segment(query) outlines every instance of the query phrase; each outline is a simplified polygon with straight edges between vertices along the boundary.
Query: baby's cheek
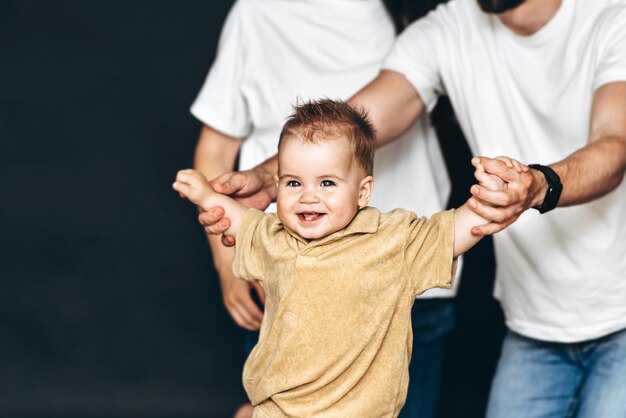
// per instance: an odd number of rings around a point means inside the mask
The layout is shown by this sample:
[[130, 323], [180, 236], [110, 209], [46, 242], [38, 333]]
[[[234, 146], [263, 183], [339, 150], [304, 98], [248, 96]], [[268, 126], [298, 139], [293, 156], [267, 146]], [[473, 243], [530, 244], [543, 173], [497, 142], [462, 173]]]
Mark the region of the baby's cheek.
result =
[[288, 205], [284, 198], [281, 198], [280, 193], [277, 197], [277, 215], [281, 222], [284, 224], [287, 218], [288, 212]]

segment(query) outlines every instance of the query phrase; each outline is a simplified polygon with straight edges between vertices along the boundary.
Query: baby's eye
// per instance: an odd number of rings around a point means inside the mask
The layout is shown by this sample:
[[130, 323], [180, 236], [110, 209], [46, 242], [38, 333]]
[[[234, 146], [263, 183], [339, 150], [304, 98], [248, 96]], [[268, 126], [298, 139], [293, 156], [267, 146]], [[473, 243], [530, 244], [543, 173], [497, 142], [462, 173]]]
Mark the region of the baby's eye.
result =
[[299, 187], [301, 186], [300, 182], [293, 180], [291, 180], [287, 182], [287, 186], [292, 187]]
[[321, 182], [321, 186], [326, 187], [334, 186], [336, 185], [335, 182], [334, 182], [330, 180], [324, 180]]

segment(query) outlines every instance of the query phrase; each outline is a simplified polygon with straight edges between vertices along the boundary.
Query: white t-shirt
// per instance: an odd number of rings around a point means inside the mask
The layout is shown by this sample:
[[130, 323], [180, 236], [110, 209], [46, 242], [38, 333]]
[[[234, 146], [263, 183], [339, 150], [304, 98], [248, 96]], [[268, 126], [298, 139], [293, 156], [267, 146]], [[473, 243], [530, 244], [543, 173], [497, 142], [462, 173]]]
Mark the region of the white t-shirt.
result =
[[[240, 0], [235, 3], [226, 20], [219, 43], [217, 57], [201, 90], [191, 109], [192, 114], [205, 124], [228, 135], [244, 139], [240, 153], [240, 170], [248, 169], [276, 153], [279, 135], [283, 124], [298, 99], [306, 100], [324, 97], [347, 99], [376, 76], [383, 60], [393, 45], [395, 35], [392, 22], [380, 0]], [[402, 138], [378, 151], [375, 163], [375, 190], [371, 204], [385, 211], [400, 207], [425, 215], [430, 215], [445, 208], [450, 190], [450, 184], [434, 131], [425, 117]], [[432, 289], [425, 296], [453, 296], [455, 290]]]
[[[507, 155], [526, 163], [548, 164], [562, 159], [587, 143], [592, 95], [597, 88], [610, 82], [626, 80], [626, 2], [622, 0], [564, 0], [556, 14], [542, 29], [529, 37], [518, 36], [504, 26], [497, 16], [482, 13], [475, 0], [453, 0], [409, 27], [399, 38], [383, 67], [403, 73], [414, 86], [429, 109], [433, 108], [439, 94], [447, 93], [473, 152], [485, 156]], [[541, 340], [571, 342], [595, 338], [626, 328], [626, 180], [616, 190], [590, 203], [559, 209], [544, 215], [532, 210], [525, 212], [516, 223], [495, 236], [497, 263], [496, 297], [501, 301], [509, 327], [518, 333]]]

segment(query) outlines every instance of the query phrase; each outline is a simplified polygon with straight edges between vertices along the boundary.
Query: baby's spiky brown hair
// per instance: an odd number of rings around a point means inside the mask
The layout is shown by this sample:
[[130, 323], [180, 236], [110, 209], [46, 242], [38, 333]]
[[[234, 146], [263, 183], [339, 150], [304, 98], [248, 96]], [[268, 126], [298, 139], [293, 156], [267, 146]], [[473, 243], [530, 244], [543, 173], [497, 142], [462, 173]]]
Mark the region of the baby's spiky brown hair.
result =
[[366, 175], [373, 175], [374, 156], [376, 147], [375, 131], [364, 110], [352, 106], [341, 100], [322, 99], [317, 101], [310, 101], [296, 105], [294, 113], [288, 117], [280, 135], [278, 148], [286, 138], [298, 138], [305, 141], [315, 143], [326, 140], [333, 140], [343, 138], [348, 139], [353, 149], [354, 157]]

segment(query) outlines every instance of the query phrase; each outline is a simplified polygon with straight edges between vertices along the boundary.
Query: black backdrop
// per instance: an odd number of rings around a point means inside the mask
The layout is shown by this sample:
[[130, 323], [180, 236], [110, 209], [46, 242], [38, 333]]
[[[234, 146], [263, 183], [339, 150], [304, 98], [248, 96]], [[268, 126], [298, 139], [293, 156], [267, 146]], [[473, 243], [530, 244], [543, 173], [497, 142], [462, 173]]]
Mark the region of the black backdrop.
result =
[[[0, 0], [0, 417], [227, 417], [245, 397], [239, 385], [242, 359], [240, 332], [227, 316], [203, 234], [195, 222], [195, 210], [169, 189], [175, 170], [189, 166], [200, 125], [187, 111], [212, 61], [222, 22], [232, 1], [10, 1]], [[499, 309], [491, 297], [493, 266], [490, 241], [483, 242], [466, 261], [466, 272], [458, 302], [458, 329], [452, 337], [445, 375], [441, 417], [480, 417], [503, 331]], [[455, 171], [455, 200], [464, 199], [469, 165], [456, 146], [446, 155], [454, 165], [468, 168]]]

